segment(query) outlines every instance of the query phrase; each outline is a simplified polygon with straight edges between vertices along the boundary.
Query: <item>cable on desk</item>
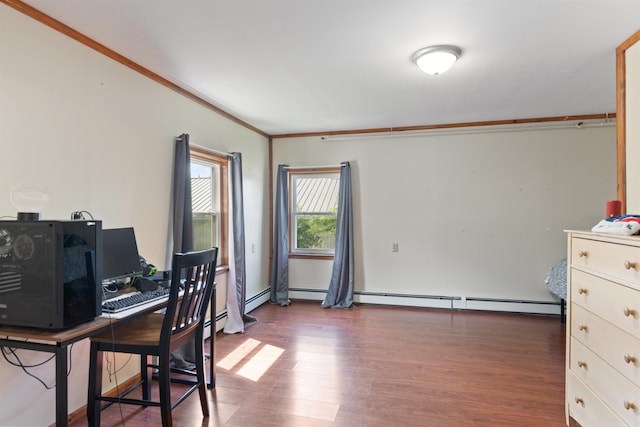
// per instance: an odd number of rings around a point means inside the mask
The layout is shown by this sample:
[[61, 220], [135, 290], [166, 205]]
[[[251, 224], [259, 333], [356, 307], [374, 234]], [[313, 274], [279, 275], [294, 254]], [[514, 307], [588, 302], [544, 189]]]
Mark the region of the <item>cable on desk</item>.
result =
[[74, 220], [86, 220], [86, 217], [84, 216], [85, 212], [92, 220], [94, 219], [93, 215], [89, 212], [85, 210], [80, 210], [82, 211], [75, 211], [71, 213], [71, 219]]
[[[55, 388], [56, 384], [50, 386], [45, 383], [41, 378], [30, 372], [26, 369], [42, 366], [55, 358], [55, 355], [51, 355], [50, 357], [43, 361], [35, 364], [29, 365], [24, 364], [17, 353], [15, 348], [3, 346], [1, 348], [3, 357], [10, 365], [21, 368], [26, 374], [40, 382], [45, 389], [48, 390]], [[67, 377], [69, 376], [71, 371], [73, 358], [72, 357], [72, 352], [74, 344], [71, 344], [69, 352], [69, 366], [67, 370]], [[9, 355], [14, 356], [15, 362], [9, 359]]]
[[[112, 376], [115, 383], [115, 388], [117, 397], [120, 398], [120, 385], [118, 381], [117, 374], [120, 370], [124, 369], [132, 359], [133, 355], [129, 353], [129, 356], [120, 368], [116, 368], [116, 358], [114, 348], [111, 352], [103, 352], [107, 370], [109, 382], [112, 382]], [[107, 293], [116, 293], [119, 289], [118, 283], [114, 282], [116, 291], [109, 289], [109, 285], [102, 287], [103, 293], [103, 300], [106, 299]], [[111, 313], [106, 313], [109, 320], [109, 328], [112, 338], [112, 344], [115, 344], [114, 328], [112, 320], [113, 320]], [[125, 420], [121, 401], [117, 404], [120, 414], [121, 422], [123, 427], [125, 426]], [[112, 360], [109, 359], [109, 353], [112, 355]]]
[[[131, 353], [128, 358], [120, 368], [116, 368], [115, 359], [115, 352], [110, 352], [113, 356], [113, 360], [109, 360], [108, 353], [109, 352], [105, 352], [105, 360], [107, 365], [106, 367], [108, 375], [109, 381], [112, 382], [112, 376], [114, 377], [117, 389], [119, 386], [116, 374], [120, 371], [125, 368], [132, 359]], [[103, 300], [107, 299], [107, 294], [112, 293], [116, 293], [119, 289], [113, 290], [109, 289], [107, 286], [103, 285]], [[109, 320], [109, 329], [112, 335], [112, 341], [115, 339], [113, 335], [113, 325], [111, 313], [106, 312], [106, 316]]]
[[[124, 369], [132, 359], [132, 355], [129, 356], [122, 366], [116, 369], [115, 356], [115, 352], [105, 352], [105, 356], [106, 366], [109, 381], [111, 382], [113, 376], [117, 388], [119, 386], [117, 378], [117, 373]], [[113, 354], [113, 360], [109, 360], [109, 354]]]

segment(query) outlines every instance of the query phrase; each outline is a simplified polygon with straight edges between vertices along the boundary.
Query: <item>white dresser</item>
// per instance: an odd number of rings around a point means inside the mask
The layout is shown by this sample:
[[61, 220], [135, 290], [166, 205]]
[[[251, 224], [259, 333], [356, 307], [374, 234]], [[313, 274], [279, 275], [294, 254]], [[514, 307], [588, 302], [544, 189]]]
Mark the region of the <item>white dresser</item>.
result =
[[640, 426], [640, 236], [629, 237], [577, 231], [568, 231], [568, 238], [567, 345], [566, 388], [567, 424], [570, 417], [584, 427]]

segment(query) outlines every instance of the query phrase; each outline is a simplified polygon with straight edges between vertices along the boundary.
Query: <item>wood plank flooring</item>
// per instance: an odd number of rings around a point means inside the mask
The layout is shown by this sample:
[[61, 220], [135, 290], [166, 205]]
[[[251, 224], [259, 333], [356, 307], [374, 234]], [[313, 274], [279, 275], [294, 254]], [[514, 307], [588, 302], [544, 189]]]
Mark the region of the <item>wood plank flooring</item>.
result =
[[[564, 426], [564, 388], [565, 330], [558, 317], [363, 305], [347, 309], [322, 309], [318, 302], [295, 301], [288, 307], [266, 304], [253, 311], [259, 322], [248, 328], [244, 334], [228, 335], [218, 334], [216, 343], [217, 381], [215, 390], [209, 391], [211, 416], [204, 420], [195, 394], [174, 410], [174, 422], [177, 427], [208, 426], [242, 427], [285, 426], [321, 427], [328, 426], [518, 426], [547, 427]], [[159, 408], [139, 408], [115, 405], [103, 412], [102, 426], [160, 426]], [[72, 427], [86, 426], [86, 419], [73, 422]]]

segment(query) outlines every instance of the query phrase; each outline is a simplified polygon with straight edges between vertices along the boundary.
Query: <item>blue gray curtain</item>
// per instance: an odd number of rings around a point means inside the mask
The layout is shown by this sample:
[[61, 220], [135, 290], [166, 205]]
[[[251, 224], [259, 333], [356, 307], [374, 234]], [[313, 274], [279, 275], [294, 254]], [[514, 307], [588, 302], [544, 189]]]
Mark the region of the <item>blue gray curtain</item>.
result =
[[282, 306], [287, 306], [291, 303], [288, 297], [288, 211], [287, 203], [288, 195], [288, 165], [279, 165], [277, 175], [273, 246], [271, 281], [271, 293], [270, 302], [274, 304], [278, 304]]
[[189, 134], [183, 134], [176, 138], [174, 165], [173, 190], [173, 252], [188, 252], [193, 250], [194, 244], [192, 210], [191, 178], [190, 169], [190, 159]]
[[231, 201], [233, 248], [233, 261], [231, 265], [228, 283], [226, 304], [227, 310], [227, 318], [224, 328], [224, 333], [243, 333], [246, 327], [256, 322], [256, 318], [245, 313], [246, 285], [245, 241], [243, 195], [242, 160], [241, 153], [232, 153], [229, 157], [231, 189]]
[[354, 277], [354, 253], [353, 230], [352, 195], [351, 186], [351, 174], [349, 161], [341, 163], [340, 183], [338, 199], [338, 205], [336, 239], [335, 253], [331, 279], [328, 291], [322, 304], [322, 307], [350, 308], [353, 303]]
[[[174, 162], [173, 191], [173, 252], [188, 252], [194, 249], [192, 204], [189, 135], [183, 134], [176, 139]], [[193, 369], [195, 366], [195, 348], [193, 343], [188, 343], [171, 353], [172, 360], [176, 368], [187, 369]]]

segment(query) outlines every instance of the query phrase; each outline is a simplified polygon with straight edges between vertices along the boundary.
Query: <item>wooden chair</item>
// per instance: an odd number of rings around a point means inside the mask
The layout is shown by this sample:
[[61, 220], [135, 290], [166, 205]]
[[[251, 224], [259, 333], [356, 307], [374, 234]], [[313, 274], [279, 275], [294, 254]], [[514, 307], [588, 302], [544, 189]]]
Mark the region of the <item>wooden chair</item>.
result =
[[[132, 404], [146, 406], [159, 406], [161, 410], [162, 423], [164, 427], [172, 426], [172, 409], [187, 398], [193, 392], [198, 388], [203, 415], [206, 419], [209, 414], [206, 391], [205, 365], [203, 348], [205, 317], [214, 287], [214, 280], [218, 248], [203, 251], [173, 254], [171, 288], [165, 314], [153, 313], [132, 321], [115, 327], [101, 334], [91, 337], [87, 415], [89, 426], [100, 426], [100, 411], [113, 403]], [[103, 355], [104, 351], [120, 353], [139, 354], [141, 361], [141, 381], [114, 397], [102, 396], [102, 375]], [[186, 383], [171, 375], [170, 360], [170, 353], [188, 342], [195, 342], [196, 364], [196, 379], [191, 378], [189, 382], [190, 386], [184, 394], [172, 404], [171, 400], [170, 387], [172, 382]], [[156, 369], [159, 386], [159, 401], [151, 399], [152, 369]], [[142, 399], [129, 398], [125, 396], [142, 384]], [[151, 364], [152, 356], [157, 356], [157, 364]]]

